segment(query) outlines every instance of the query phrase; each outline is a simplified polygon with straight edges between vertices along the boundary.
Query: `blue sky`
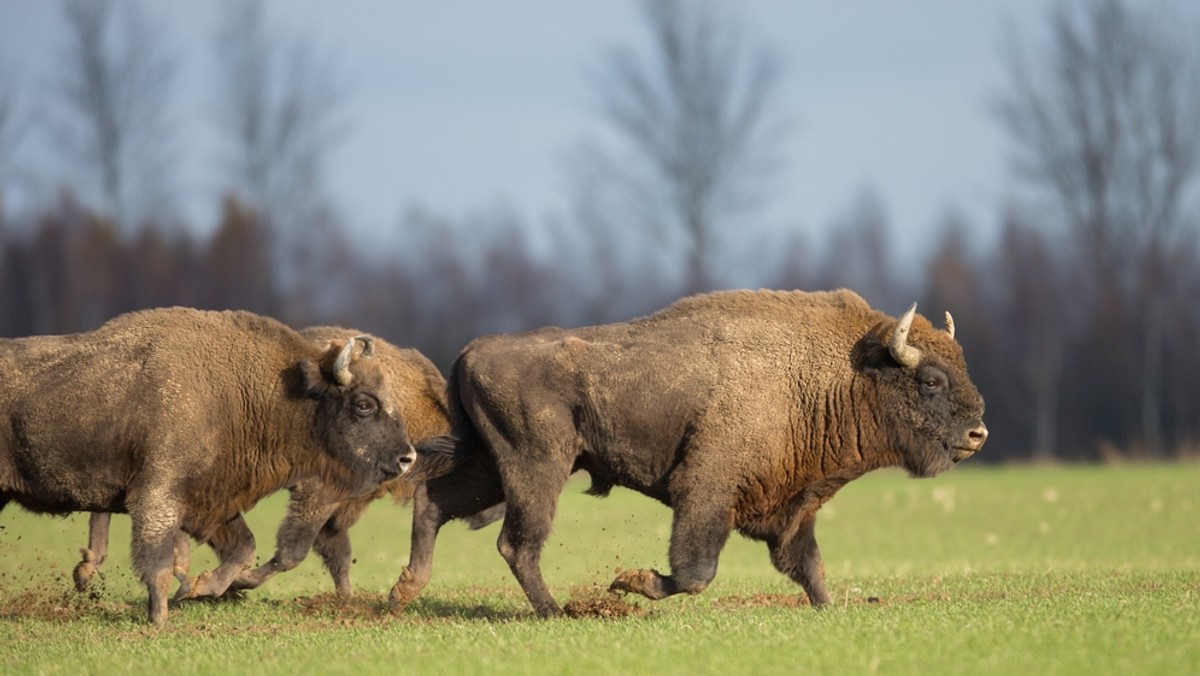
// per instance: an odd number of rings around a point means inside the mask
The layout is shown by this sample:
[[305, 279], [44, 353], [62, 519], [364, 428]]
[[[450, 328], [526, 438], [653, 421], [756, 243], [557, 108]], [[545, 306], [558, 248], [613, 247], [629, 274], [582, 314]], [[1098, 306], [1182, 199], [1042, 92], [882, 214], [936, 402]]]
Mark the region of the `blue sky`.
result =
[[[268, 3], [268, 20], [289, 34], [306, 37], [335, 65], [348, 90], [344, 115], [349, 131], [328, 164], [328, 186], [341, 216], [359, 232], [394, 232], [402, 214], [413, 205], [457, 219], [500, 206], [534, 223], [568, 210], [564, 155], [581, 139], [604, 129], [587, 73], [600, 67], [607, 51], [622, 44], [645, 50], [648, 40], [635, 2], [554, 2], [547, 0], [421, 2], [275, 0]], [[984, 234], [993, 230], [1013, 186], [1007, 170], [1005, 136], [987, 106], [1005, 82], [1001, 53], [1006, 24], [1032, 35], [1044, 25], [1050, 0], [867, 0], [851, 3], [750, 0], [722, 6], [739, 14], [745, 36], [767, 42], [781, 57], [780, 103], [792, 126], [781, 153], [784, 163], [763, 219], [816, 234], [838, 219], [868, 185], [880, 196], [891, 222], [907, 246], [919, 249], [948, 208], [958, 209]], [[177, 114], [181, 131], [180, 192], [192, 215], [203, 227], [217, 205], [216, 158], [212, 155], [211, 46], [216, 14], [209, 3], [163, 2], [147, 5], [166, 20], [167, 43], [180, 61]], [[65, 38], [58, 4], [44, 0], [0, 0], [0, 62], [23, 72], [26, 86], [44, 86]], [[37, 141], [25, 144], [25, 166], [38, 166], [47, 151]], [[9, 188], [10, 210], [21, 195]]]

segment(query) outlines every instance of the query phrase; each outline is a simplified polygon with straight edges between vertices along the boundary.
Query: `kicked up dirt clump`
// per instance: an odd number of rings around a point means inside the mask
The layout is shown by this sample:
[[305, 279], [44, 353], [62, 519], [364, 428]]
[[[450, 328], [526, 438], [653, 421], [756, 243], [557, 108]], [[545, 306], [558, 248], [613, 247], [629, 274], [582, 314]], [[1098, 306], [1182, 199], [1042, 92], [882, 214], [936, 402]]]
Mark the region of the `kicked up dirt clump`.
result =
[[645, 617], [649, 611], [642, 607], [627, 601], [618, 593], [608, 591], [600, 587], [590, 587], [573, 592], [572, 597], [563, 607], [565, 614], [572, 618], [588, 618], [619, 619], [629, 617]]

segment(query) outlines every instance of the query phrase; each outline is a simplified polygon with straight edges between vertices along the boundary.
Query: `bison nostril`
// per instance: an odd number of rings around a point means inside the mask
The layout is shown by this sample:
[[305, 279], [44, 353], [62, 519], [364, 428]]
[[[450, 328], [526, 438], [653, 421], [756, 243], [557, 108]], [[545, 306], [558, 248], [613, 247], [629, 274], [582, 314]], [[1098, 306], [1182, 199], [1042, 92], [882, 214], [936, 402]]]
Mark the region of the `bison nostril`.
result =
[[981, 423], [979, 425], [968, 432], [968, 436], [971, 447], [977, 450], [984, 444], [988, 436], [988, 431], [985, 425]]
[[402, 466], [407, 466], [413, 464], [417, 458], [417, 454], [414, 447], [410, 444], [406, 450], [401, 455], [399, 461]]

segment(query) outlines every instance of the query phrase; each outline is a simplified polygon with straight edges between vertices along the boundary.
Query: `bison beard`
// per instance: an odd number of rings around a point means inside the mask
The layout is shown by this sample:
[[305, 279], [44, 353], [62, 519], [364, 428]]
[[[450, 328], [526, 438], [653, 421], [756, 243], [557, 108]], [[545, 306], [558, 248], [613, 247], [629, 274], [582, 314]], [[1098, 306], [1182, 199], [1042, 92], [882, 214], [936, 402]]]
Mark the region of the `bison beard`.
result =
[[830, 601], [814, 531], [818, 509], [848, 482], [875, 468], [903, 465], [915, 476], [934, 476], [981, 449], [986, 437], [983, 400], [971, 382], [949, 317], [946, 330], [936, 329], [912, 308], [897, 320], [873, 310], [853, 292], [725, 292], [689, 297], [654, 315], [627, 323], [567, 330], [549, 328], [524, 334], [488, 336], [471, 342], [456, 359], [448, 387], [456, 470], [428, 482], [415, 499], [411, 559], [391, 592], [392, 609], [401, 610], [431, 578], [433, 548], [440, 525], [506, 502], [498, 548], [539, 616], [562, 613], [540, 574], [540, 554], [551, 527], [557, 498], [571, 472], [582, 469], [592, 474], [594, 495], [622, 485], [659, 500], [673, 509], [669, 576], [653, 570], [625, 570], [610, 587], [656, 599], [704, 590], [715, 576], [720, 552], [733, 529], [767, 543], [773, 565], [800, 585], [815, 606]]

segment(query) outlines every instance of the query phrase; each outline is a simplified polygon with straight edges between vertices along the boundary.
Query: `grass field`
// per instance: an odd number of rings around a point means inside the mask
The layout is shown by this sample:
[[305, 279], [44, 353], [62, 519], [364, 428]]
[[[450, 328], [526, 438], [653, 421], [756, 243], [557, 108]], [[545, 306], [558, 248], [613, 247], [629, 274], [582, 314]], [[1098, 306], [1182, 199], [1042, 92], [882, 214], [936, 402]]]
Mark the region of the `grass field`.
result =
[[[1200, 464], [1098, 467], [961, 468], [933, 480], [912, 480], [897, 472], [876, 473], [852, 483], [822, 510], [817, 529], [836, 606], [819, 611], [797, 603], [801, 590], [772, 569], [763, 545], [734, 536], [723, 554], [716, 582], [703, 594], [654, 602], [630, 598], [626, 617], [537, 620], [494, 547], [497, 525], [475, 533], [454, 522], [442, 530], [433, 582], [402, 617], [386, 614], [386, 595], [407, 558], [409, 508], [378, 502], [354, 530], [356, 597], [340, 603], [315, 557], [240, 600], [174, 605], [165, 629], [145, 626], [145, 593], [128, 566], [128, 518], [115, 516], [113, 551], [92, 595], [75, 593], [69, 574], [86, 539], [86, 515], [63, 519], [33, 516], [13, 506], [0, 513], [0, 668], [5, 673], [206, 673], [667, 674], [883, 673], [888, 674], [1200, 674]], [[618, 568], [665, 567], [670, 512], [647, 498], [619, 489], [604, 501], [580, 494], [587, 482], [574, 480], [561, 500], [555, 531], [542, 558], [545, 575], [560, 602], [597, 600]], [[285, 496], [273, 496], [247, 516], [258, 537], [261, 559], [270, 555]], [[197, 550], [192, 569], [196, 574], [214, 562], [207, 550]]]

